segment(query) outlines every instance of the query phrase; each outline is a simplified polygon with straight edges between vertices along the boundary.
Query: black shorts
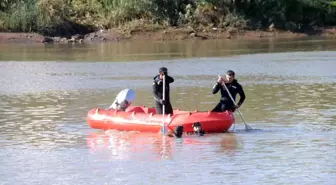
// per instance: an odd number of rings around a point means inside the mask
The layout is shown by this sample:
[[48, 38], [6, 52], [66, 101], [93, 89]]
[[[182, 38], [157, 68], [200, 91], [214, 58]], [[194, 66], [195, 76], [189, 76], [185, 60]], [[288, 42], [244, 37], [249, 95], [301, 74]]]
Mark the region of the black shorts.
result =
[[235, 110], [234, 106], [232, 102], [233, 101], [220, 101], [212, 111], [213, 112], [223, 112], [227, 110], [231, 111], [232, 112], [236, 111]]

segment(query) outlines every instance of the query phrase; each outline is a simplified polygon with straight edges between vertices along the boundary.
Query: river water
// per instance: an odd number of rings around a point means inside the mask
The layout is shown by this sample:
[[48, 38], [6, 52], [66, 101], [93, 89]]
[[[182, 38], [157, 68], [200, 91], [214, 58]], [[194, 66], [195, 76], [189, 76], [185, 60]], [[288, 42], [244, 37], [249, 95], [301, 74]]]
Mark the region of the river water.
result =
[[[295, 184], [336, 184], [336, 44], [336, 40], [315, 38], [285, 40], [215, 41], [151, 42], [131, 42], [104, 44], [66, 45], [0, 45], [0, 185], [19, 184], [60, 184], [64, 185], [85, 184], [103, 185], [118, 184]], [[186, 136], [180, 139], [164, 137], [158, 134], [96, 130], [89, 127], [86, 122], [86, 114], [89, 109], [99, 107], [104, 108], [110, 105], [119, 91], [125, 88], [133, 88], [136, 93], [135, 105], [154, 106], [151, 91], [152, 79], [162, 65], [168, 67], [170, 75], [176, 79], [171, 86], [171, 100], [174, 108], [205, 111], [212, 109], [219, 99], [219, 94], [212, 95], [211, 90], [219, 73], [223, 75], [229, 68], [236, 72], [236, 78], [243, 85], [247, 98], [241, 109], [244, 118], [254, 130], [246, 132], [242, 121], [236, 112], [236, 125], [230, 129], [231, 133], [209, 134], [202, 137]]]

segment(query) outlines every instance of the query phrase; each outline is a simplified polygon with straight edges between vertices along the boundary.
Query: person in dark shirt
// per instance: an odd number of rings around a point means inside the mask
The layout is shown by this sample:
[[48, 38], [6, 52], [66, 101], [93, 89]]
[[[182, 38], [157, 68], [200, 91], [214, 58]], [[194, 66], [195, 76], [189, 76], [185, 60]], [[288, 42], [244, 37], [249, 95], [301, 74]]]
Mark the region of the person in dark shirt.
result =
[[[170, 100], [170, 83], [172, 83], [174, 82], [174, 78], [170, 76], [168, 76], [168, 69], [165, 67], [161, 67], [159, 70], [159, 74], [154, 77], [152, 94], [153, 94], [155, 103], [156, 111], [157, 114], [163, 114], [163, 105], [165, 105], [165, 114], [173, 114], [173, 111], [172, 106]], [[163, 100], [163, 77], [165, 77], [165, 97]]]
[[[216, 94], [220, 89], [221, 95], [221, 97], [219, 102], [216, 106], [212, 111], [213, 112], [223, 112], [227, 110], [228, 110], [233, 112], [242, 105], [246, 97], [244, 91], [242, 87], [235, 78], [235, 72], [231, 70], [228, 70], [226, 74], [225, 78], [219, 76], [217, 82], [214, 86], [211, 93]], [[230, 93], [233, 99], [236, 100], [236, 95], [238, 94], [240, 95], [240, 99], [237, 105], [234, 104], [224, 86], [225, 85], [226, 86]]]

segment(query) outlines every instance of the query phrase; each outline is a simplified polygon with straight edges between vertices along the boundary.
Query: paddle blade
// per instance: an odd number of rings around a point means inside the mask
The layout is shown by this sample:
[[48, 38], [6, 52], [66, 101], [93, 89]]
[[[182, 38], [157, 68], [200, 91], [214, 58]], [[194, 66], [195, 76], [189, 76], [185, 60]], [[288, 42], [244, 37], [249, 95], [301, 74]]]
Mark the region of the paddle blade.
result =
[[250, 126], [246, 124], [245, 125], [245, 129], [246, 131], [251, 130], [252, 130], [254, 129]]

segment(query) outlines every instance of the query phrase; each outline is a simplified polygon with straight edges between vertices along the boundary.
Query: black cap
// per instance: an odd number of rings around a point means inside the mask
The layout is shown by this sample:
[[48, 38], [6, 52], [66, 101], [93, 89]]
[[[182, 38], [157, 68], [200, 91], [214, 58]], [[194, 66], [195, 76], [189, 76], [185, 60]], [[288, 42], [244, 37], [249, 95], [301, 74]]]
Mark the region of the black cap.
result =
[[166, 67], [161, 67], [159, 70], [160, 74], [162, 71], [162, 73], [167, 74], [168, 70]]
[[225, 73], [230, 76], [235, 76], [235, 72], [231, 70], [229, 70]]

